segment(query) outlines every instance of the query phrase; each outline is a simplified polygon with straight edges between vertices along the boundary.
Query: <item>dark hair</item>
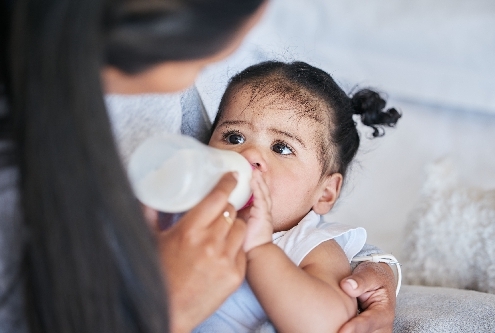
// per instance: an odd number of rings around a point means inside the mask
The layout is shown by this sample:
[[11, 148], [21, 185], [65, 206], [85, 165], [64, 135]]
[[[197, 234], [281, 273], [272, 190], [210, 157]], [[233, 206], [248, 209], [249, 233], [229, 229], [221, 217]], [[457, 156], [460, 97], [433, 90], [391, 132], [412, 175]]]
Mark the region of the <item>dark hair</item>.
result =
[[113, 65], [127, 72], [135, 72], [140, 71], [152, 64], [166, 60], [181, 60], [202, 58], [213, 54], [224, 47], [231, 38], [240, 24], [258, 8], [263, 0], [239, 0], [235, 1], [217, 0], [197, 0], [167, 1], [159, 0], [149, 1], [127, 0], [120, 6], [107, 11], [106, 15], [109, 28], [107, 34], [106, 52], [108, 64]]
[[329, 151], [328, 147], [322, 147], [320, 159], [322, 160], [322, 175], [329, 173], [337, 172], [345, 176], [348, 167], [358, 151], [360, 139], [353, 116], [359, 115], [363, 124], [369, 126], [373, 129], [373, 137], [378, 137], [384, 134], [383, 125], [394, 126], [402, 115], [394, 108], [384, 110], [386, 103], [379, 93], [369, 89], [363, 89], [358, 91], [350, 97], [342, 90], [329, 74], [304, 62], [297, 62], [287, 63], [276, 61], [267, 61], [249, 67], [231, 78], [220, 103], [219, 110], [212, 128], [214, 130], [222, 116], [223, 111], [229, 101], [238, 89], [249, 86], [259, 92], [264, 89], [264, 94], [271, 93], [280, 95], [285, 101], [289, 100], [303, 105], [304, 113], [319, 122], [323, 122], [326, 120], [321, 118], [321, 104], [312, 103], [305, 95], [309, 95], [324, 103], [328, 115], [329, 129], [328, 144], [335, 148]]
[[115, 147], [104, 103], [100, 75], [101, 66], [106, 63], [128, 72], [141, 71], [159, 62], [204, 57], [220, 50], [232, 37], [238, 27], [261, 4], [263, 0], [82, 0], [19, 0], [2, 10], [1, 37], [8, 47], [1, 50], [0, 85], [4, 85], [9, 112], [0, 121], [9, 128], [9, 137], [15, 144], [16, 163], [20, 170], [20, 188], [23, 217], [29, 235], [25, 256], [26, 293], [31, 330], [42, 332], [168, 332], [168, 319], [164, 283], [159, 267], [156, 247], [129, 186]]

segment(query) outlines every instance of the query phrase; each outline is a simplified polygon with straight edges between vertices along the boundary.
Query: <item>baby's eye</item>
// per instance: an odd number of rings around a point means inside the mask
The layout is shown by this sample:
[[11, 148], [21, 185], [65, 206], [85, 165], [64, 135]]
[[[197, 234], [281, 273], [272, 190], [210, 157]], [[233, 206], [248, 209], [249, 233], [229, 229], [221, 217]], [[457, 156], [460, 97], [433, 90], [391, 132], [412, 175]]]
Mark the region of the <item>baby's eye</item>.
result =
[[288, 155], [293, 154], [293, 152], [291, 148], [285, 143], [281, 142], [278, 142], [272, 145], [272, 150], [278, 154], [284, 155]]
[[224, 135], [224, 140], [229, 144], [237, 145], [240, 144], [244, 143], [245, 139], [240, 133], [228, 133]]

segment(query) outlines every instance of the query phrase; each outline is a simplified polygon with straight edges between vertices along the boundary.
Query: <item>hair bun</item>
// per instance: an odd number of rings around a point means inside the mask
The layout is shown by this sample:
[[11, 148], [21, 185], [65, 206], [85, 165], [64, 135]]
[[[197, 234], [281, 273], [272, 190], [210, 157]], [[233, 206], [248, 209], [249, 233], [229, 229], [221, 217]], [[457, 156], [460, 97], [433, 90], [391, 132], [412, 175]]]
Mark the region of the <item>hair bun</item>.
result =
[[384, 110], [386, 103], [385, 99], [380, 96], [380, 94], [369, 89], [361, 89], [351, 97], [352, 106], [355, 114], [360, 115], [362, 123], [373, 128], [373, 137], [376, 137], [384, 135], [384, 130], [382, 126], [375, 126], [378, 125], [382, 125], [394, 127], [401, 115], [394, 107], [387, 110]]

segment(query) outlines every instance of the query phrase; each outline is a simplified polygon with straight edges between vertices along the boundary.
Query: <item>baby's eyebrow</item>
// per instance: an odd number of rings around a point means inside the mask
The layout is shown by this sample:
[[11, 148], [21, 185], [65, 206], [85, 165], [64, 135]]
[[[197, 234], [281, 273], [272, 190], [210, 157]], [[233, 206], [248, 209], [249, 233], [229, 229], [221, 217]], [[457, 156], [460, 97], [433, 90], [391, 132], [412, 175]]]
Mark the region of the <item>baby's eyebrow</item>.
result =
[[251, 123], [247, 122], [248, 121], [238, 120], [228, 120], [221, 122], [218, 126], [218, 127], [222, 126], [235, 125], [246, 125], [252, 127]]
[[301, 138], [300, 138], [296, 135], [274, 128], [269, 128], [269, 131], [295, 140], [298, 141], [301, 146], [306, 149], [306, 145], [304, 143]]

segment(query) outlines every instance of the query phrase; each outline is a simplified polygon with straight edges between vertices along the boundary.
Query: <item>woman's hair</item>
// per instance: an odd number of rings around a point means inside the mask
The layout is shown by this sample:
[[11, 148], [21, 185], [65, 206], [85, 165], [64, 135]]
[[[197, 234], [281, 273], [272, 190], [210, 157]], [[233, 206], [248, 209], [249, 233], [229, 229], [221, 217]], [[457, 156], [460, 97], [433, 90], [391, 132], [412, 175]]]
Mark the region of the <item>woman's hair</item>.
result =
[[222, 49], [229, 42], [241, 23], [246, 19], [259, 7], [263, 0], [167, 0], [127, 0], [107, 11], [105, 16], [108, 27], [106, 34], [107, 41], [105, 46], [106, 62], [123, 70], [130, 73], [141, 71], [152, 64], [166, 60], [179, 60], [203, 58], [211, 55]]
[[164, 61], [205, 57], [221, 50], [232, 38], [237, 29], [261, 4], [262, 0], [39, 0], [2, 1], [1, 42], [8, 47], [0, 51], [0, 86], [8, 103], [8, 113], [1, 115], [2, 140], [10, 140], [14, 143], [15, 163], [19, 166], [22, 213], [27, 232], [24, 272], [27, 285], [26, 292], [27, 310], [32, 332], [168, 332], [168, 319], [164, 283], [159, 266], [156, 247], [129, 186], [115, 147], [104, 103], [100, 72], [103, 65], [108, 64], [127, 72], [137, 72]]
[[[373, 137], [379, 137], [385, 133], [382, 125], [394, 126], [402, 115], [394, 108], [384, 110], [386, 102], [378, 93], [369, 89], [361, 89], [349, 97], [337, 84], [329, 74], [304, 62], [297, 62], [287, 63], [275, 61], [267, 61], [249, 67], [232, 77], [222, 98], [212, 130], [213, 131], [221, 118], [224, 109], [236, 92], [245, 87], [251, 88], [252, 98], [261, 98], [268, 95], [278, 96], [280, 101], [298, 104], [301, 114], [328, 125], [328, 137], [321, 140], [321, 149], [319, 157], [322, 163], [322, 175], [337, 172], [345, 176], [348, 167], [358, 151], [360, 140], [353, 115], [359, 115], [363, 124], [369, 126], [373, 129]], [[322, 109], [326, 112], [327, 116], [322, 118]]]

